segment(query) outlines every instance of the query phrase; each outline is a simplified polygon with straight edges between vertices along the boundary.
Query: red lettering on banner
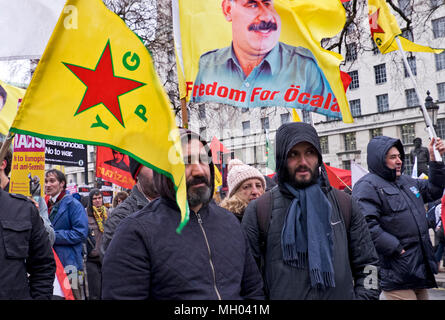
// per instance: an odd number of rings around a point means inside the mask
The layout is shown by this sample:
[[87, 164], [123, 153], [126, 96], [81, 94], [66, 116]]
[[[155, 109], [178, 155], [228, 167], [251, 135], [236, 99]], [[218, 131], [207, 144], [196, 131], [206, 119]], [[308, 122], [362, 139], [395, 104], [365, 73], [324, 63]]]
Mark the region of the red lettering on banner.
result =
[[[309, 99], [306, 99], [309, 98], [310, 96], [310, 94], [308, 93], [301, 93], [300, 96], [299, 96], [297, 101], [302, 104], [307, 104], [309, 103]], [[306, 98], [304, 97], [308, 97], [305, 99], [302, 98]]]
[[253, 102], [255, 98], [256, 95], [259, 95], [259, 93], [262, 89], [261, 87], [258, 87], [254, 88], [251, 96], [251, 100], [249, 101]]
[[206, 95], [213, 95], [211, 96], [215, 95], [216, 88], [217, 86], [217, 82], [212, 83], [214, 84], [208, 85], [207, 84], [206, 91]]
[[189, 92], [193, 89], [193, 82], [187, 81], [186, 84], [186, 96], [189, 96]]
[[311, 106], [320, 108], [320, 106], [321, 108], [324, 100], [324, 97], [320, 95], [315, 95], [312, 97], [312, 101], [310, 103]]
[[331, 101], [332, 97], [331, 93], [329, 93], [324, 105], [324, 109], [329, 109], [329, 108]]
[[228, 92], [229, 92], [227, 87], [223, 86], [222, 86], [220, 87], [219, 87], [217, 91], [217, 95], [222, 98], [226, 98], [228, 96]]
[[231, 89], [229, 95], [229, 99], [237, 101], [245, 102], [246, 97], [246, 93], [245, 91], [235, 90], [236, 89]]
[[332, 110], [330, 111], [336, 112], [340, 112], [339, 106], [337, 102], [337, 101], [336, 97], [333, 101], [334, 104], [332, 105], [330, 109]]

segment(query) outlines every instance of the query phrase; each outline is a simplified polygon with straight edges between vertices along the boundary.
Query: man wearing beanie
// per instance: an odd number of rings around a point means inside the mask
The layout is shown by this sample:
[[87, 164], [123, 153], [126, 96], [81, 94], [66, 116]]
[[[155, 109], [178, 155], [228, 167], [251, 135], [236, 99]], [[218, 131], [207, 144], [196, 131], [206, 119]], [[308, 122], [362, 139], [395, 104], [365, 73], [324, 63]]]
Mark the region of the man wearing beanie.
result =
[[264, 299], [262, 279], [251, 253], [248, 242], [237, 219], [231, 213], [217, 205], [212, 199], [214, 188], [214, 170], [210, 148], [197, 134], [185, 129], [180, 129], [182, 152], [184, 157], [187, 198], [191, 216], [179, 235], [176, 230], [180, 222], [181, 213], [176, 201], [176, 195], [173, 183], [167, 176], [154, 172], [154, 181], [161, 198], [150, 203], [141, 210], [122, 221], [105, 255], [103, 267], [103, 299], [132, 300], [221, 300]]
[[228, 165], [228, 174], [227, 178], [228, 188], [228, 196], [224, 199], [220, 205], [234, 214], [241, 222], [244, 211], [250, 201], [260, 197], [265, 192], [266, 184], [264, 176], [255, 168], [245, 164], [240, 159], [232, 159]]
[[[335, 299], [378, 299], [377, 272], [378, 258], [364, 218], [356, 209], [356, 205], [347, 194], [331, 187], [324, 168], [318, 134], [311, 125], [299, 122], [282, 124], [276, 134], [276, 162], [278, 185], [256, 200], [252, 201], [247, 208], [242, 221], [242, 225], [247, 234], [254, 256], [260, 264], [268, 298], [281, 300], [294, 299]], [[268, 213], [267, 227], [262, 229], [264, 219]]]
[[153, 176], [153, 170], [139, 163], [131, 157], [129, 157], [130, 161], [130, 171], [132, 176], [136, 181], [136, 185], [133, 186], [130, 196], [128, 197], [111, 212], [110, 215], [104, 225], [104, 230], [101, 248], [101, 256], [103, 257], [113, 237], [117, 227], [123, 219], [146, 206], [150, 202], [158, 197], [159, 195], [154, 185]]

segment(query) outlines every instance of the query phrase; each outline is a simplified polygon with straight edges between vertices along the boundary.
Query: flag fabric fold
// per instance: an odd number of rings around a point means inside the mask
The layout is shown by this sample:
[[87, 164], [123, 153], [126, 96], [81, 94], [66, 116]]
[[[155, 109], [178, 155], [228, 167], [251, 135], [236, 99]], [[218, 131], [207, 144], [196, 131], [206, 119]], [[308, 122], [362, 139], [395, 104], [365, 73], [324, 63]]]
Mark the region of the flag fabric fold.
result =
[[405, 51], [440, 53], [445, 49], [437, 49], [415, 43], [401, 36], [402, 33], [400, 29], [395, 16], [391, 12], [385, 0], [368, 0], [368, 15], [372, 39], [376, 44], [382, 54], [385, 54], [399, 49], [395, 40], [396, 36], [400, 39], [402, 46]]
[[369, 173], [368, 170], [367, 170], [360, 165], [355, 162], [356, 161], [351, 161], [351, 178], [352, 186], [353, 188], [356, 182], [357, 184], [357, 181], [368, 173]]
[[74, 21], [69, 20], [70, 10], [63, 10], [23, 99], [22, 104], [12, 125], [11, 131], [54, 140], [72, 141], [91, 145], [105, 146], [129, 155], [144, 165], [170, 178], [175, 186], [177, 203], [181, 211], [181, 220], [176, 232], [180, 232], [189, 219], [189, 210], [186, 197], [185, 170], [178, 128], [166, 94], [155, 71], [150, 54], [142, 42], [117, 15], [107, 9], [101, 0], [68, 0], [64, 7], [78, 10]]
[[0, 80], [0, 134], [7, 135], [15, 117], [16, 116], [18, 107], [25, 93], [25, 90], [17, 87], [12, 86]]

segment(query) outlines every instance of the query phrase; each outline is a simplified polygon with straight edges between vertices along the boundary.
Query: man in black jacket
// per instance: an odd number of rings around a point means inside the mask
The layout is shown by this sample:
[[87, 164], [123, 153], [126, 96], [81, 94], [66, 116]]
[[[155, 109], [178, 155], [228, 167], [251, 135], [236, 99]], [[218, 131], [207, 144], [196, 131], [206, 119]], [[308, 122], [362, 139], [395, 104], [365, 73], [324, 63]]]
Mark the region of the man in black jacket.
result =
[[123, 219], [140, 210], [150, 202], [159, 197], [159, 195], [154, 185], [153, 176], [153, 170], [142, 165], [131, 157], [129, 157], [130, 161], [130, 171], [134, 180], [136, 180], [136, 184], [132, 189], [130, 196], [114, 209], [111, 213], [104, 225], [104, 231], [100, 252], [102, 259], [113, 237], [117, 227]]
[[0, 189], [0, 299], [51, 299], [53, 292], [53, 285], [56, 268], [53, 254], [48, 236], [42, 220], [37, 209], [32, 202], [22, 195], [10, 194]]
[[[359, 180], [354, 186], [352, 195], [358, 202], [360, 210], [365, 216], [380, 259], [380, 284], [386, 299], [395, 299], [423, 300], [428, 299], [427, 288], [437, 287], [434, 274], [438, 272], [430, 239], [424, 203], [433, 201], [441, 197], [445, 184], [445, 167], [442, 161], [436, 161], [433, 149], [434, 139], [428, 146], [430, 156], [428, 180], [416, 179], [403, 175], [405, 154], [400, 140], [384, 136], [377, 136], [370, 141], [367, 148], [367, 164], [370, 172]], [[445, 146], [441, 140], [437, 139], [435, 146], [442, 156], [445, 152]]]
[[[378, 258], [364, 218], [356, 208], [356, 203], [351, 201], [349, 196], [331, 187], [323, 170], [322, 156], [318, 134], [310, 124], [293, 122], [282, 125], [278, 130], [276, 136], [276, 162], [278, 185], [258, 199], [251, 202], [245, 212], [242, 225], [248, 236], [254, 257], [259, 261], [263, 261], [262, 270], [268, 297], [277, 300], [300, 299], [378, 299], [379, 291], [377, 284]], [[265, 213], [260, 207], [264, 198], [269, 196], [270, 202], [262, 205], [269, 208], [270, 220], [266, 236], [260, 236], [265, 230], [260, 228], [260, 216]], [[261, 244], [266, 239], [266, 245]]]
[[263, 293], [261, 276], [250, 252], [247, 240], [236, 217], [228, 211], [216, 205], [212, 198], [214, 187], [214, 166], [211, 160], [211, 153], [205, 141], [201, 141], [198, 135], [181, 128], [181, 139], [184, 157], [188, 204], [190, 209], [190, 219], [179, 235], [176, 231], [180, 221], [181, 214], [177, 205], [174, 186], [170, 179], [158, 173], [154, 173], [155, 185], [161, 197], [121, 222], [105, 254], [103, 266], [103, 299], [203, 300], [240, 299], [263, 299]]

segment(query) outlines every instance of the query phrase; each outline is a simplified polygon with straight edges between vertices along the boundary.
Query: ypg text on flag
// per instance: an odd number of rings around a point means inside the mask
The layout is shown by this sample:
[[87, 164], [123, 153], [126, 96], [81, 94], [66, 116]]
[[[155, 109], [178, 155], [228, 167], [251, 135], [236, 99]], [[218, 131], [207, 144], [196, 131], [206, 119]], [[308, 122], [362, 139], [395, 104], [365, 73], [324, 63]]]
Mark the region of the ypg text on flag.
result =
[[189, 211], [186, 198], [185, 173], [179, 134], [168, 99], [156, 74], [150, 54], [138, 37], [133, 33], [117, 15], [107, 9], [101, 0], [68, 0], [65, 7], [76, 8], [76, 28], [65, 27], [65, 20], [68, 14], [63, 11], [42, 57], [37, 67], [11, 129], [12, 132], [27, 134], [47, 139], [71, 141], [92, 145], [106, 146], [130, 156], [146, 166], [169, 177], [175, 185], [177, 202], [181, 212], [181, 222], [177, 230], [179, 232], [187, 224]]

